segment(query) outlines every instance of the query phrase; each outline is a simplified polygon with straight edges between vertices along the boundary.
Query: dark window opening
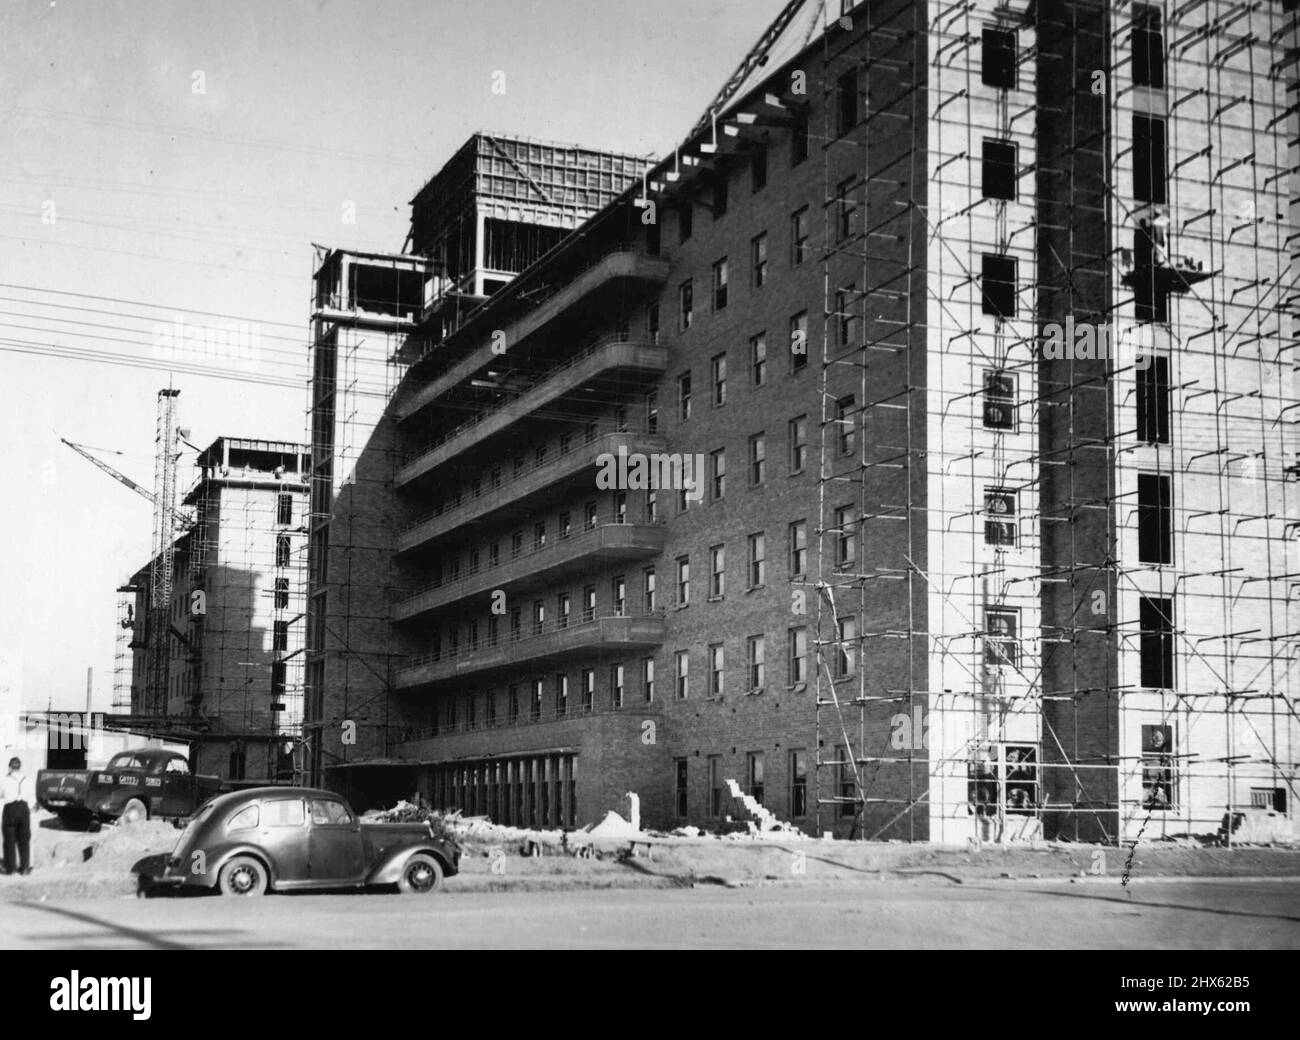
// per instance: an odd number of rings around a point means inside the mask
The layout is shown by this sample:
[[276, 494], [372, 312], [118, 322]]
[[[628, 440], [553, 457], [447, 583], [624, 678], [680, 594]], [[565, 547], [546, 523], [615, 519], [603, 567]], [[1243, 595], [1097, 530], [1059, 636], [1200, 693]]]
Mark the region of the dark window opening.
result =
[[984, 254], [982, 260], [981, 292], [983, 313], [1006, 319], [1014, 317], [1016, 312], [1017, 262], [1015, 258], [1002, 255]]
[[1134, 185], [1134, 196], [1136, 200], [1161, 205], [1167, 201], [1167, 174], [1166, 129], [1164, 119], [1138, 115], [1134, 115], [1132, 122]]
[[982, 30], [981, 81], [986, 85], [1002, 89], [1016, 88], [1017, 82], [1016, 57], [1017, 41], [1015, 32], [986, 27]]
[[1164, 88], [1164, 45], [1160, 9], [1144, 4], [1135, 4], [1132, 13], [1133, 32], [1132, 37], [1133, 67], [1133, 80], [1136, 85], [1157, 88]]
[[1173, 604], [1171, 599], [1142, 597], [1139, 604], [1140, 686], [1153, 689], [1170, 689], [1174, 686], [1173, 623]]
[[809, 121], [806, 113], [801, 113], [795, 117], [791, 132], [791, 166], [797, 166], [808, 158], [809, 133]]
[[1135, 316], [1140, 322], [1163, 323], [1169, 322], [1169, 285], [1159, 279], [1157, 240], [1150, 228], [1142, 226], [1134, 230], [1134, 268], [1132, 274], [1134, 293]]
[[1138, 474], [1138, 551], [1139, 561], [1145, 563], [1172, 564], [1173, 518], [1171, 480], [1169, 476], [1150, 474]]
[[750, 156], [752, 191], [757, 192], [763, 189], [767, 182], [767, 169], [768, 155], [766, 145], [754, 149]]
[[1169, 358], [1149, 355], [1145, 360], [1145, 366], [1137, 369], [1137, 426], [1139, 439], [1149, 443], [1170, 443], [1170, 407]]
[[840, 75], [837, 81], [837, 137], [842, 136], [857, 125], [860, 119], [859, 84], [858, 70], [856, 67]]
[[725, 173], [720, 173], [715, 175], [712, 186], [712, 211], [714, 221], [720, 218], [727, 212], [728, 202], [728, 183]]
[[983, 142], [982, 175], [982, 191], [985, 198], [1016, 200], [1017, 163], [1017, 147], [1009, 142], [986, 138]]
[[994, 370], [989, 370], [984, 373], [983, 413], [983, 424], [986, 429], [1014, 430], [1016, 426], [1016, 412], [1017, 390], [1015, 374]]
[[679, 241], [683, 243], [691, 238], [693, 230], [693, 209], [691, 203], [684, 203], [677, 210]]

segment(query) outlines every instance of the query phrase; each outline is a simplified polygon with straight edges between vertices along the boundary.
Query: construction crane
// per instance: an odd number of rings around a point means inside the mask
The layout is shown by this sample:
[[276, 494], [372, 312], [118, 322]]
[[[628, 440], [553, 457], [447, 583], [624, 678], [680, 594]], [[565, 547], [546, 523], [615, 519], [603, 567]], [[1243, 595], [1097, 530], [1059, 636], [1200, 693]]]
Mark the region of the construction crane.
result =
[[94, 456], [84, 447], [60, 437], [61, 442], [71, 448], [94, 465], [147, 500], [152, 504], [155, 504], [155, 495], [111, 466]]

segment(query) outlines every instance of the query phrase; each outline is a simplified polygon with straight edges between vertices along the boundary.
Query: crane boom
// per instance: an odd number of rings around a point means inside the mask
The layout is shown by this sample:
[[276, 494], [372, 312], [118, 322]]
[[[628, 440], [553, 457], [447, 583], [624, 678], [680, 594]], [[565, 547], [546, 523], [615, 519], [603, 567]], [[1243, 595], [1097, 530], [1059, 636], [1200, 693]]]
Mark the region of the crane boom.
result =
[[63, 443], [85, 458], [97, 467], [147, 500], [152, 504], [155, 500], [155, 495], [131, 479], [91, 454], [81, 446], [63, 438], [59, 438]]

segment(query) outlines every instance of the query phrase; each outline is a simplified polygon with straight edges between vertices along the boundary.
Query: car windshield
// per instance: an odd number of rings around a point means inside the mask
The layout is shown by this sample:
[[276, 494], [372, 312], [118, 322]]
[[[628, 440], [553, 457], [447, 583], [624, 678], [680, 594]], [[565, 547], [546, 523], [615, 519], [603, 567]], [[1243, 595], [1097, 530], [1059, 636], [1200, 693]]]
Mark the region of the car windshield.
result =
[[112, 758], [108, 764], [107, 769], [137, 769], [142, 767], [140, 760], [135, 755], [128, 753], [120, 753]]
[[177, 853], [203, 822], [213, 811], [213, 804], [209, 802], [201, 806], [190, 819], [182, 832], [172, 853]]

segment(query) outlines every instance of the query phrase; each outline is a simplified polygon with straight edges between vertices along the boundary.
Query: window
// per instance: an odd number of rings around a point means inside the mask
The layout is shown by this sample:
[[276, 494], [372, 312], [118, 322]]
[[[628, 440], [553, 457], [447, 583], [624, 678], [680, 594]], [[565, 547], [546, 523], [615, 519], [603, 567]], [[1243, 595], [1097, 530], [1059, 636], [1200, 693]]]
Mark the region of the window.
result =
[[570, 512], [564, 512], [560, 514], [558, 522], [558, 539], [562, 541], [568, 539], [572, 534], [572, 518]]
[[761, 805], [764, 797], [764, 753], [755, 751], [747, 753], [747, 778], [748, 794]]
[[795, 115], [791, 128], [791, 167], [797, 166], [807, 159], [809, 144], [809, 119], [807, 113], [801, 111]]
[[1167, 201], [1166, 139], [1164, 119], [1139, 115], [1132, 117], [1134, 198], [1138, 201], [1161, 205]]
[[675, 767], [675, 796], [674, 801], [676, 816], [680, 819], [685, 819], [688, 814], [688, 760], [684, 758], [674, 759]]
[[788, 422], [789, 440], [789, 465], [791, 474], [797, 474], [804, 470], [807, 458], [807, 416], [798, 416]]
[[678, 651], [675, 656], [676, 670], [676, 694], [678, 699], [687, 699], [689, 694], [689, 651]]
[[724, 787], [721, 762], [721, 756], [711, 754], [707, 759], [709, 790], [709, 813], [711, 817], [721, 817], [724, 803]]
[[790, 318], [791, 372], [797, 371], [807, 366], [808, 356], [808, 336], [807, 311], [802, 311]]
[[545, 604], [540, 600], [534, 602], [533, 609], [533, 630], [534, 634], [541, 634], [544, 629], [545, 621]]
[[1016, 33], [986, 26], [982, 32], [981, 81], [986, 85], [1001, 89], [1014, 89], [1017, 84], [1016, 51], [1017, 47]]
[[858, 341], [857, 319], [858, 299], [855, 285], [851, 283], [836, 292], [836, 311], [838, 342], [841, 347], [850, 347], [856, 345]]
[[750, 690], [761, 690], [765, 684], [765, 636], [760, 634], [747, 637], [747, 652], [749, 687]]
[[690, 581], [690, 569], [689, 556], [681, 556], [676, 559], [677, 583], [677, 606], [682, 607], [689, 605]]
[[556, 715], [562, 717], [567, 714], [568, 696], [568, 685], [567, 676], [563, 674], [557, 674], [555, 678], [556, 694]]
[[616, 432], [627, 432], [628, 428], [628, 408], [626, 404], [619, 403], [615, 407], [614, 412], [615, 428]]
[[986, 488], [984, 494], [984, 540], [986, 545], [1014, 548], [1017, 544], [1018, 523], [1017, 492], [999, 488]]
[[1146, 4], [1134, 4], [1132, 11], [1132, 22], [1133, 80], [1136, 85], [1157, 88], [1164, 88], [1164, 45], [1160, 9]]
[[285, 534], [278, 534], [276, 537], [275, 548], [275, 567], [286, 567], [290, 566], [291, 547], [291, 540], [289, 535]]
[[541, 719], [543, 696], [544, 698], [544, 681], [541, 679], [534, 679], [532, 687], [532, 695], [530, 705], [530, 713], [531, 719], [535, 721]]
[[802, 577], [807, 574], [807, 563], [808, 545], [807, 524], [805, 519], [789, 523], [788, 530], [789, 558], [790, 578]]
[[260, 806], [257, 802], [240, 809], [226, 824], [226, 831], [247, 830], [260, 828]]
[[305, 823], [306, 816], [303, 801], [299, 798], [270, 799], [263, 803], [264, 817], [263, 825], [270, 827], [299, 827]]
[[856, 418], [853, 414], [855, 400], [853, 395], [849, 395], [836, 400], [835, 405], [838, 451], [840, 455], [851, 455], [855, 449], [855, 434]]
[[765, 585], [765, 533], [759, 532], [748, 536], [749, 565], [748, 569], [749, 587], [754, 588]]
[[710, 548], [710, 598], [722, 598], [725, 594], [725, 545], [715, 545]]
[[477, 573], [481, 568], [481, 551], [477, 546], [470, 549], [469, 560], [469, 573], [472, 575]]
[[1148, 356], [1146, 367], [1138, 369], [1136, 377], [1137, 383], [1137, 428], [1139, 439], [1149, 443], [1170, 443], [1169, 411], [1170, 407], [1169, 358], [1159, 356]]
[[275, 609], [286, 609], [289, 605], [289, 579], [285, 578], [276, 578], [274, 581], [274, 605]]
[[750, 486], [758, 486], [764, 482], [766, 474], [766, 457], [765, 436], [763, 432], [749, 437], [749, 478]]
[[277, 497], [277, 523], [284, 525], [292, 524], [293, 512], [293, 497], [289, 494], [279, 494]]
[[1019, 614], [1018, 610], [1000, 609], [985, 609], [984, 614], [985, 625], [984, 644], [984, 659], [986, 664], [992, 665], [1016, 667], [1018, 663], [1018, 630]]
[[1286, 788], [1250, 788], [1251, 808], [1268, 809], [1280, 814], [1285, 814], [1287, 810]]
[[677, 217], [679, 237], [679, 242], [684, 243], [691, 238], [693, 230], [693, 206], [688, 202], [679, 206], [677, 210]]
[[712, 214], [715, 221], [721, 218], [726, 213], [728, 204], [728, 182], [724, 171], [715, 174], [712, 183]]
[[581, 711], [589, 713], [594, 710], [595, 680], [595, 672], [591, 668], [582, 671], [582, 702]]
[[712, 263], [712, 305], [715, 312], [726, 308], [728, 300], [728, 264], [726, 257]]
[[836, 670], [837, 676], [842, 677], [850, 676], [856, 673], [857, 647], [857, 629], [856, 618], [850, 615], [839, 619], [837, 638], [837, 653]]
[[1016, 426], [1017, 377], [1013, 374], [998, 370], [985, 370], [984, 375], [983, 412], [983, 424], [986, 429], [1014, 430]]
[[621, 575], [613, 578], [611, 583], [612, 605], [615, 616], [624, 616], [626, 611], [626, 579]]
[[1173, 599], [1141, 597], [1139, 604], [1140, 686], [1154, 689], [1172, 689], [1174, 685], [1173, 626]]
[[691, 381], [691, 373], [687, 371], [678, 377], [678, 396], [679, 406], [678, 413], [680, 421], [690, 420], [691, 415], [691, 396], [692, 392]]
[[619, 491], [614, 494], [613, 499], [614, 508], [613, 513], [614, 522], [618, 524], [623, 524], [627, 523], [628, 508], [628, 500], [626, 491]]
[[1017, 147], [1013, 143], [984, 137], [983, 142], [982, 169], [982, 193], [985, 198], [1009, 200], [1015, 201], [1016, 196], [1017, 166]]
[[807, 628], [802, 626], [789, 629], [788, 636], [788, 681], [790, 685], [807, 682], [808, 677], [808, 645]]
[[489, 546], [489, 551], [488, 555], [489, 561], [489, 567], [496, 567], [500, 562], [500, 541], [493, 541]]
[[789, 753], [790, 771], [789, 809], [791, 817], [798, 818], [806, 816], [807, 812], [808, 760], [806, 751], [792, 749]]
[[1031, 814], [1039, 803], [1038, 786], [1037, 748], [1033, 746], [1006, 744], [1003, 749], [1005, 764], [1005, 800], [1007, 813]]
[[1173, 517], [1171, 480], [1169, 476], [1150, 474], [1138, 474], [1138, 560], [1143, 563], [1172, 564]]
[[859, 83], [858, 69], [854, 67], [838, 77], [836, 88], [836, 137], [843, 136], [856, 126], [860, 120]]
[[288, 637], [289, 623], [286, 621], [275, 621], [273, 624], [273, 644], [272, 648], [273, 652], [287, 652], [288, 646]]
[[751, 258], [752, 286], [756, 289], [762, 288], [766, 281], [767, 261], [767, 235], [765, 231], [751, 239]]
[[523, 553], [523, 535], [522, 531], [517, 531], [512, 534], [511, 548], [512, 554], [512, 558], [518, 558]]
[[802, 264], [808, 256], [809, 223], [807, 206], [803, 206], [792, 214], [790, 220], [791, 262], [792, 266], [797, 266]]
[[725, 353], [714, 356], [711, 360], [711, 371], [712, 403], [716, 408], [726, 404], [726, 381], [727, 377], [726, 356]]
[[751, 150], [750, 157], [751, 183], [753, 193], [760, 191], [766, 186], [768, 169], [768, 153], [765, 145], [761, 145]]
[[568, 627], [571, 617], [571, 596], [567, 593], [560, 593], [557, 598], [557, 628], [564, 629]]
[[594, 585], [584, 586], [583, 595], [583, 621], [590, 621], [594, 620], [596, 612], [596, 590]]
[[656, 522], [658, 518], [658, 511], [657, 507], [658, 493], [657, 489], [649, 488], [646, 493], [646, 521], [650, 523]]
[[837, 241], [842, 242], [852, 237], [856, 231], [856, 202], [853, 196], [855, 177], [849, 177], [837, 185], [837, 200], [836, 235]]
[[1174, 728], [1170, 725], [1141, 725], [1142, 759], [1143, 808], [1155, 810], [1167, 810], [1175, 807], [1177, 786]]
[[535, 551], [545, 548], [547, 533], [547, 525], [545, 521], [535, 523], [534, 528], [533, 547]]
[[521, 638], [522, 630], [522, 609], [518, 606], [511, 608], [510, 617], [510, 637], [512, 641], [516, 641]]
[[585, 506], [584, 526], [588, 531], [596, 528], [598, 521], [598, 510], [596, 502], [588, 502]]
[[508, 690], [507, 704], [508, 710], [508, 720], [510, 724], [516, 724], [519, 719], [520, 712], [519, 689], [518, 685], [509, 685]]
[[983, 313], [993, 315], [1005, 320], [1014, 317], [1016, 312], [1017, 260], [1013, 257], [983, 253], [982, 262], [981, 291]]
[[857, 554], [857, 510], [853, 505], [836, 508], [834, 516], [836, 535], [836, 567], [841, 569], [850, 568], [856, 564]]
[[751, 384], [756, 387], [760, 387], [766, 384], [767, 366], [767, 354], [765, 333], [761, 332], [750, 339], [750, 360]]
[[708, 648], [709, 672], [709, 695], [715, 697], [722, 696], [724, 692], [725, 675], [724, 652], [724, 644], [711, 644]]
[[645, 703], [653, 703], [655, 696], [655, 660], [651, 658], [644, 658], [642, 664], [642, 676], [643, 698]]
[[693, 282], [690, 278], [679, 284], [679, 331], [685, 331], [691, 328], [693, 317]]
[[1134, 229], [1133, 248], [1134, 267], [1130, 277], [1134, 292], [1135, 316], [1139, 322], [1169, 322], [1169, 308], [1170, 284], [1159, 273], [1159, 252], [1162, 247], [1162, 233], [1147, 226], [1147, 221], [1142, 221], [1139, 227]]
[[650, 434], [654, 434], [658, 432], [658, 392], [652, 391], [645, 395], [646, 419], [646, 432]]
[[645, 610], [648, 614], [657, 611], [656, 573], [654, 568], [646, 568], [643, 573], [643, 594]]
[[611, 667], [610, 683], [611, 695], [611, 703], [614, 708], [620, 708], [624, 705], [625, 689], [625, 667], [621, 664], [616, 664]]

